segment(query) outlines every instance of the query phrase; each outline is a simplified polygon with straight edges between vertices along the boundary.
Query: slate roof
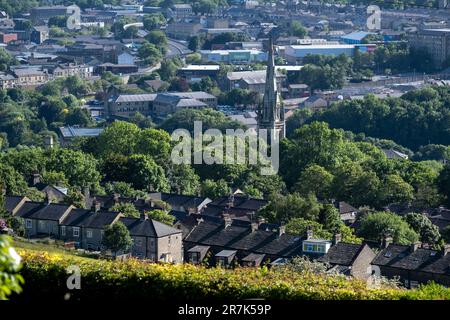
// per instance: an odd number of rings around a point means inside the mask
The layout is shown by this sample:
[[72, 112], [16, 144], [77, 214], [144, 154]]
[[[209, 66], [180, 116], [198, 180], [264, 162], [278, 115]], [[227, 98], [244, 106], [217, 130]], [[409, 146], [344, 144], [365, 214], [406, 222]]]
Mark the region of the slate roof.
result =
[[207, 253], [206, 252], [210, 249], [210, 246], [207, 246], [197, 245], [193, 247], [188, 250], [187, 252], [197, 252], [203, 255]]
[[387, 248], [382, 250], [375, 258], [371, 264], [382, 266], [387, 266], [407, 270], [411, 270], [434, 273], [448, 273], [450, 264], [450, 255], [443, 256], [437, 251], [429, 249], [419, 248], [413, 252], [410, 250], [410, 246], [400, 245], [395, 245], [391, 244]]
[[[266, 200], [257, 199], [253, 198], [249, 198], [245, 196], [234, 195], [233, 200], [233, 208], [245, 209], [248, 210], [257, 211], [266, 205], [269, 202]], [[224, 207], [226, 207], [228, 202], [229, 202], [229, 198], [228, 196], [224, 196], [211, 202], [210, 205], [214, 205]]]
[[340, 242], [330, 248], [326, 254], [317, 260], [321, 262], [326, 262], [335, 265], [349, 266], [353, 264], [354, 261], [358, 256], [361, 251], [365, 245], [363, 244], [356, 244], [344, 243]]
[[345, 202], [341, 201], [335, 204], [335, 205], [339, 210], [340, 214], [344, 214], [348, 213], [357, 212], [358, 210], [349, 204]]
[[20, 217], [25, 218], [44, 220], [52, 220], [59, 221], [70, 207], [70, 205], [53, 203], [47, 204], [39, 202], [30, 202], [25, 203], [18, 211], [16, 215]]
[[80, 225], [84, 227], [91, 228], [99, 229], [103, 228], [108, 225], [112, 224], [117, 218], [120, 214], [121, 213], [115, 212], [98, 212], [96, 213], [92, 213], [89, 218], [82, 222]]
[[120, 218], [120, 220], [129, 230], [132, 236], [161, 237], [167, 236], [169, 235], [181, 233], [181, 231], [177, 229], [152, 219], [142, 220], [138, 218], [124, 217]]
[[71, 211], [63, 221], [59, 224], [66, 226], [82, 226], [94, 213], [88, 211], [90, 210], [80, 209], [76, 208], [76, 209], [71, 210]]
[[214, 256], [218, 257], [229, 257], [233, 256], [238, 252], [235, 250], [223, 250], [221, 251]]
[[201, 204], [205, 202], [210, 202], [211, 200], [206, 197], [202, 197], [186, 195], [173, 194], [169, 193], [158, 192], [150, 194], [150, 198], [154, 200], [161, 200], [167, 203], [173, 207], [179, 207], [181, 206], [187, 209], [189, 207], [197, 207]]
[[258, 254], [252, 253], [246, 256], [247, 257], [242, 258], [242, 261], [247, 262], [254, 262], [259, 263], [264, 259], [265, 255], [263, 254]]
[[9, 212], [12, 212], [17, 206], [25, 197], [21, 196], [6, 196], [4, 205], [5, 209]]
[[157, 94], [133, 94], [123, 95], [123, 94], [118, 96], [115, 102], [149, 102], [154, 101], [157, 96]]

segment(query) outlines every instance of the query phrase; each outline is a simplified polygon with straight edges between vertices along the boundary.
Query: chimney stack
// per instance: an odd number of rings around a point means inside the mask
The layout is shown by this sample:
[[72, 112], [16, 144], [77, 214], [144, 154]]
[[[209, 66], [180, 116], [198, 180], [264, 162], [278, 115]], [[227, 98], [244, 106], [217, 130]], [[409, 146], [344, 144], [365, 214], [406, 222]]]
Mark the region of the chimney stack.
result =
[[229, 214], [225, 214], [224, 212], [223, 216], [224, 228], [226, 228], [230, 226], [231, 226], [232, 222], [232, 220]]
[[385, 235], [384, 237], [383, 235], [381, 246], [382, 250], [383, 249], [387, 248], [392, 242], [393, 244], [393, 238], [391, 236]]
[[265, 222], [265, 218], [262, 217], [258, 217], [258, 225], [264, 224], [266, 221]]
[[284, 233], [285, 235], [285, 227], [284, 225], [280, 225], [278, 229], [278, 234], [280, 238]]
[[96, 213], [100, 211], [101, 207], [101, 203], [99, 202], [100, 201], [94, 200], [92, 204], [92, 209], [91, 207], [92, 212]]
[[113, 198], [113, 200], [115, 204], [119, 203], [119, 201], [120, 195], [118, 193], [114, 193]]
[[140, 213], [140, 221], [143, 221], [148, 220], [148, 217], [145, 212], [141, 212], [143, 213]]
[[333, 233], [332, 244], [335, 245], [342, 241], [342, 237], [340, 233], [335, 233], [334, 235]]
[[34, 173], [33, 176], [33, 186], [35, 186], [41, 182], [41, 177], [39, 173]]
[[44, 146], [47, 148], [53, 148], [54, 146], [54, 141], [53, 136], [49, 135], [44, 137]]
[[251, 232], [253, 232], [257, 231], [259, 226], [258, 223], [252, 222], [251, 225]]
[[450, 251], [450, 246], [449, 244], [445, 244], [445, 246], [444, 244], [441, 250], [441, 254], [442, 256], [446, 256]]
[[421, 243], [421, 242], [415, 242], [411, 244], [410, 245], [410, 252], [415, 252], [419, 247], [420, 249]]
[[308, 227], [307, 232], [307, 240], [312, 239], [314, 235], [313, 231], [311, 227]]
[[45, 198], [44, 202], [47, 206], [48, 205], [52, 203], [52, 200], [48, 193], [45, 193]]

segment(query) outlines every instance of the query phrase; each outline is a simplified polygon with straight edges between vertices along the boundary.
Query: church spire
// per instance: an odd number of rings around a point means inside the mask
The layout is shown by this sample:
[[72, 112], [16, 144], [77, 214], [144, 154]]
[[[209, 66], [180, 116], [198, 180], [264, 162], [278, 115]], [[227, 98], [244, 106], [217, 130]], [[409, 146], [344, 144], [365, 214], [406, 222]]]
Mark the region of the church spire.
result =
[[285, 127], [284, 110], [281, 102], [281, 98], [278, 89], [276, 77], [275, 60], [274, 53], [273, 36], [271, 32], [269, 40], [269, 46], [266, 76], [265, 92], [264, 93], [263, 103], [259, 113], [258, 122], [258, 129], [264, 129], [271, 130], [270, 134], [272, 135], [277, 134], [277, 140], [285, 137]]

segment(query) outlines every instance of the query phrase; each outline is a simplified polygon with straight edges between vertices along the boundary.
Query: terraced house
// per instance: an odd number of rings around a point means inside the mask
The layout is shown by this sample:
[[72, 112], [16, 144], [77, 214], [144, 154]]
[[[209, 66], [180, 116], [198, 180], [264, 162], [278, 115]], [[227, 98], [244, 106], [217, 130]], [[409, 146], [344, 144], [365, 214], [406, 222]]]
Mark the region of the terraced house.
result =
[[30, 238], [41, 237], [48, 237], [74, 243], [75, 247], [88, 250], [101, 251], [105, 249], [102, 245], [102, 241], [105, 228], [119, 221], [125, 224], [128, 229], [133, 240], [133, 244], [130, 253], [137, 258], [149, 260], [156, 262], [164, 262], [181, 263], [183, 259], [182, 231], [148, 218], [143, 214], [138, 218], [125, 217], [119, 212], [102, 211], [99, 203], [94, 203], [90, 210], [76, 208], [70, 205], [53, 203], [49, 201], [43, 202], [35, 202], [20, 196], [7, 196], [5, 200], [5, 207], [8, 212], [24, 221], [25, 235]]

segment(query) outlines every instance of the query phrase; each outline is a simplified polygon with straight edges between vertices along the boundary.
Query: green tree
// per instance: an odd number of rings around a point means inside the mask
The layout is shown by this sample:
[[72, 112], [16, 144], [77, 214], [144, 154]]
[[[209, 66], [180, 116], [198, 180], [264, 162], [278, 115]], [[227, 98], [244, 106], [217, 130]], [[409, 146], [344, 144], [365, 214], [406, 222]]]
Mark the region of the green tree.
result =
[[104, 233], [102, 241], [102, 245], [107, 249], [112, 251], [115, 257], [118, 252], [126, 252], [132, 245], [133, 241], [127, 228], [123, 223], [120, 221], [106, 227]]
[[168, 225], [173, 225], [174, 221], [175, 221], [175, 217], [162, 210], [150, 210], [152, 211], [147, 211], [146, 214], [149, 218], [165, 224]]
[[331, 195], [331, 188], [334, 176], [322, 167], [318, 165], [311, 165], [304, 170], [301, 174], [299, 178], [294, 187], [294, 191], [298, 192], [304, 196], [311, 192], [312, 192], [320, 199], [329, 199]]
[[325, 229], [331, 232], [337, 231], [343, 223], [340, 216], [339, 210], [332, 205], [330, 204], [325, 204], [327, 205], [323, 205], [323, 207], [319, 215], [319, 220]]
[[412, 186], [405, 182], [400, 176], [396, 175], [388, 175], [385, 180], [384, 185], [382, 189], [384, 201], [388, 204], [393, 203], [410, 203], [414, 198], [413, 194], [414, 190]]
[[305, 199], [296, 193], [292, 193], [285, 196], [278, 194], [271, 195], [269, 198], [269, 203], [261, 211], [261, 215], [267, 218], [269, 222], [287, 223], [293, 218], [302, 218], [306, 220], [318, 221], [321, 206], [313, 194], [309, 194]]
[[450, 207], [450, 163], [448, 163], [441, 172], [438, 179], [438, 186], [439, 190], [446, 198], [446, 202]]
[[167, 169], [169, 182], [171, 186], [171, 191], [179, 194], [192, 195], [197, 195], [200, 189], [200, 179], [199, 177], [191, 166], [180, 164], [182, 165], [172, 165]]
[[109, 210], [109, 211], [114, 212], [119, 212], [123, 214], [124, 216], [129, 217], [139, 218], [140, 217], [140, 213], [132, 203], [115, 203]]
[[64, 197], [64, 201], [63, 202], [69, 205], [72, 205], [78, 208], [84, 208], [85, 206], [85, 199], [83, 193], [77, 189], [73, 188], [69, 188], [67, 195]]
[[410, 244], [420, 239], [419, 238], [418, 234], [411, 228], [407, 222], [398, 215], [388, 212], [376, 212], [374, 213], [369, 213], [361, 219], [361, 224], [357, 231], [357, 235], [362, 237], [367, 240], [379, 241], [384, 235], [388, 235], [392, 236], [395, 243], [402, 244]]
[[151, 157], [144, 155], [136, 154], [138, 155], [132, 155], [128, 160], [127, 167], [128, 165], [128, 178], [127, 182], [133, 183], [134, 188], [149, 191], [168, 192], [170, 188], [169, 183], [165, 175], [163, 168], [156, 163]]
[[21, 266], [21, 258], [12, 247], [12, 239], [9, 237], [4, 235], [0, 235], [0, 300], [5, 300], [13, 293], [17, 294], [21, 293], [22, 289], [21, 286], [24, 282], [22, 278], [19, 273]]
[[415, 232], [420, 235], [421, 241], [430, 244], [436, 244], [440, 241], [441, 237], [438, 227], [434, 225], [426, 215], [418, 213], [408, 213], [405, 218], [408, 223]]
[[[106, 128], [98, 137], [98, 148], [97, 152], [102, 156], [109, 154], [119, 154], [123, 155], [128, 156], [134, 153], [136, 144], [138, 140], [135, 138], [140, 136], [140, 129], [134, 124], [122, 121], [116, 121]], [[143, 134], [144, 138], [147, 134]]]
[[68, 180], [71, 186], [83, 189], [86, 187], [94, 188], [94, 189], [98, 188], [101, 176], [97, 169], [98, 162], [92, 155], [83, 153], [84, 152], [67, 149], [54, 148], [47, 151], [47, 160], [46, 169], [50, 171], [56, 171], [63, 172], [65, 176]]
[[163, 56], [161, 51], [158, 47], [153, 44], [148, 42], [149, 41], [145, 41], [138, 50], [138, 56], [148, 65], [153, 65], [162, 60]]
[[207, 197], [214, 200], [220, 197], [229, 195], [231, 191], [231, 190], [226, 181], [222, 179], [216, 181], [209, 179], [207, 179], [201, 182], [201, 192], [202, 196]]
[[166, 20], [164, 16], [161, 14], [148, 14], [150, 15], [145, 15], [143, 19], [144, 28], [149, 31], [156, 29], [159, 29], [162, 25], [166, 24]]

